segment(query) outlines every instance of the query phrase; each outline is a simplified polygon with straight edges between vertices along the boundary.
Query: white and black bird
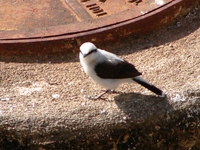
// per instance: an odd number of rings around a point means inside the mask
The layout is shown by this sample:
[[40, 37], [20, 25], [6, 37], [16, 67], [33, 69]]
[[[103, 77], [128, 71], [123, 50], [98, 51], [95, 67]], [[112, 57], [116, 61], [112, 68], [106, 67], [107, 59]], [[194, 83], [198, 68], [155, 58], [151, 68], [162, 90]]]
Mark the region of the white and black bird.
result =
[[106, 93], [112, 90], [114, 90], [121, 84], [127, 82], [135, 82], [150, 90], [151, 91], [161, 97], [165, 97], [165, 95], [162, 90], [149, 83], [139, 75], [143, 75], [136, 69], [134, 65], [120, 58], [114, 54], [97, 48], [94, 44], [90, 42], [85, 42], [87, 43], [83, 43], [80, 47], [80, 51], [79, 56], [80, 62], [86, 74], [92, 78], [98, 84], [106, 89], [106, 91], [93, 99], [97, 99], [99, 98]]

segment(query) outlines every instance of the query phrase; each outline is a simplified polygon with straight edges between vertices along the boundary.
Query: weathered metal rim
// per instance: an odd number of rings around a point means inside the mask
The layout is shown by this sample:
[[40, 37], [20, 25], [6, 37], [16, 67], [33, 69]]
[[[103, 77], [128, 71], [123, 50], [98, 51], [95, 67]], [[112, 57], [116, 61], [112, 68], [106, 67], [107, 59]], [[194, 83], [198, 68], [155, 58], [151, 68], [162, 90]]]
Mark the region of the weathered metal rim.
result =
[[[194, 1], [186, 0], [173, 0], [163, 5], [158, 8], [146, 13], [146, 14], [133, 18], [129, 17], [126, 21], [119, 18], [123, 18], [119, 13], [118, 18], [119, 21], [112, 24], [101, 26], [101, 19], [97, 19], [92, 28], [89, 29], [82, 26], [81, 25], [81, 23], [74, 26], [74, 28], [81, 27], [83, 27], [79, 31], [75, 32], [73, 32], [73, 28], [69, 29], [69, 25], [63, 25], [45, 28], [34, 29], [26, 31], [26, 30], [21, 31], [15, 30], [17, 31], [8, 31], [3, 33], [0, 30], [0, 34], [5, 35], [3, 36], [7, 38], [0, 37], [0, 43], [26, 43], [35, 42], [50, 41], [54, 40], [71, 39], [79, 37], [81, 37], [89, 35], [93, 35], [101, 33], [105, 31], [107, 31], [111, 32], [116, 29], [120, 30], [121, 27], [126, 28], [126, 25], [127, 26], [131, 24], [132, 28], [136, 31], [139, 32], [141, 31], [136, 29], [138, 28], [134, 28], [134, 24], [135, 24], [141, 21], [141, 20], [145, 21], [145, 18], [147, 21], [149, 17], [161, 14], [164, 10], [168, 10], [173, 9], [177, 6], [181, 6], [183, 5], [187, 8], [188, 6], [188, 8], [196, 4], [198, 4], [199, 0], [192, 0]], [[128, 17], [129, 15], [131, 10], [127, 10], [127, 11], [122, 14], [127, 14]], [[108, 19], [109, 21], [109, 17], [114, 17], [112, 16], [108, 16], [102, 19]], [[180, 14], [174, 14], [174, 18], [175, 17]], [[158, 25], [162, 25], [166, 23], [161, 23]], [[172, 16], [172, 13], [167, 15]], [[148, 30], [147, 28], [143, 30]], [[142, 25], [141, 24], [140, 29]]]

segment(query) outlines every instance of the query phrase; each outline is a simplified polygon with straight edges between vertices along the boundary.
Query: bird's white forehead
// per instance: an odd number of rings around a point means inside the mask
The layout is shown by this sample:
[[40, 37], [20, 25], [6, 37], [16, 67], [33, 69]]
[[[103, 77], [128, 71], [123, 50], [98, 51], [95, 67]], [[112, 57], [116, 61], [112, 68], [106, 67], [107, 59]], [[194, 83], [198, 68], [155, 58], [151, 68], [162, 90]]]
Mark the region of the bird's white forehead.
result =
[[83, 43], [80, 47], [80, 51], [84, 54], [85, 54], [89, 53], [91, 50], [96, 49], [97, 49], [97, 48], [94, 44], [90, 42], [85, 42], [87, 43]]

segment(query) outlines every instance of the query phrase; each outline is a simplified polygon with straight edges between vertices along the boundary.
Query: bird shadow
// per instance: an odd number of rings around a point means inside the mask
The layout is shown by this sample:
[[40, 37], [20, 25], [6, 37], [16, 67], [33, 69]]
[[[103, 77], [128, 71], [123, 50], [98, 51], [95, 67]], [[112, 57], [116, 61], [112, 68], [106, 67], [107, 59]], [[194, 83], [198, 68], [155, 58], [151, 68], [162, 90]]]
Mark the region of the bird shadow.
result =
[[124, 113], [130, 117], [138, 120], [139, 119], [143, 120], [146, 118], [148, 118], [157, 115], [165, 114], [173, 110], [173, 107], [170, 105], [168, 99], [167, 101], [167, 97], [163, 98], [152, 95], [145, 95], [138, 93], [124, 93], [117, 96], [115, 96], [114, 100], [119, 109], [123, 111]]

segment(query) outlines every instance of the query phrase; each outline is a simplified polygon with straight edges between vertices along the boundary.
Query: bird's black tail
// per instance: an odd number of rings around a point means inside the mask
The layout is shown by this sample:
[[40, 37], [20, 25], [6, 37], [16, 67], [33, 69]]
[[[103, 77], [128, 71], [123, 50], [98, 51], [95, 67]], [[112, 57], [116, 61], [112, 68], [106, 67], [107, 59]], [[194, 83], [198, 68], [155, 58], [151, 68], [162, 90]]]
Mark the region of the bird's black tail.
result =
[[134, 76], [133, 80], [144, 87], [148, 89], [154, 93], [160, 96], [161, 97], [165, 97], [165, 95], [162, 90], [159, 89], [153, 85], [149, 83], [141, 77], [139, 76], [135, 77]]

